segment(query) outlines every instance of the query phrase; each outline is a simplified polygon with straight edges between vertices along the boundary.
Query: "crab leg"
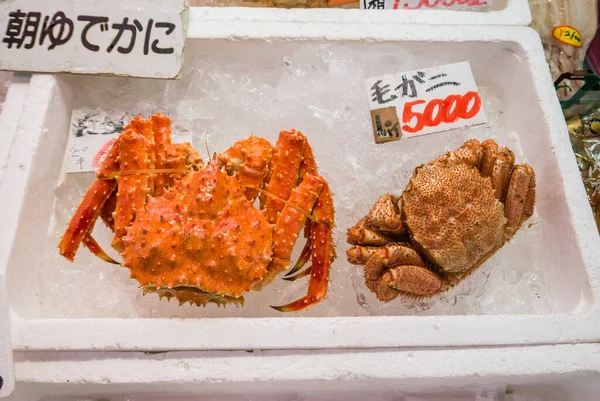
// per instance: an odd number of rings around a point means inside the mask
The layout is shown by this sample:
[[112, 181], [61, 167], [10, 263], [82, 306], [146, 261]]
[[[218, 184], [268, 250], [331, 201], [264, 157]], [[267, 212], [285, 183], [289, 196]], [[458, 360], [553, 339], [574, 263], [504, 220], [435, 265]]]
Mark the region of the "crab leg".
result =
[[109, 263], [116, 264], [120, 264], [117, 262], [113, 259], [107, 254], [105, 252], [91, 235], [90, 233], [87, 233], [83, 240], [84, 245], [94, 254], [105, 261]]
[[116, 180], [96, 180], [85, 194], [84, 198], [72, 218], [58, 246], [60, 254], [69, 260], [73, 261], [78, 248], [84, 238], [93, 228], [95, 222], [105, 202], [111, 195], [116, 186]]
[[113, 191], [104, 204], [101, 209], [100, 213], [100, 217], [108, 228], [114, 233], [114, 217], [113, 215], [116, 209], [117, 199], [117, 191], [113, 190]]
[[[151, 117], [152, 125], [154, 133], [154, 140], [156, 152], [155, 163], [157, 169], [163, 169], [168, 168], [167, 161], [167, 155], [168, 149], [171, 145], [171, 133], [170, 124], [171, 122], [169, 118], [159, 113]], [[157, 174], [155, 178], [155, 183], [154, 196], [158, 196], [162, 194], [167, 187], [169, 187], [169, 174]]]
[[[332, 234], [332, 230], [334, 223], [334, 215], [333, 202], [331, 192], [326, 182], [321, 178], [323, 185], [321, 193], [316, 203], [314, 210], [314, 216], [316, 221], [311, 223], [311, 240], [313, 252], [312, 259], [311, 275], [307, 295], [296, 301], [285, 305], [273, 308], [283, 312], [294, 312], [309, 308], [313, 305], [318, 304], [327, 294], [330, 270], [331, 263], [335, 257], [335, 253]], [[307, 176], [308, 179], [313, 176]]]
[[[289, 199], [292, 192], [298, 181], [298, 172], [303, 159], [303, 155], [306, 143], [305, 137], [299, 132], [294, 130], [290, 131], [282, 131], [276, 144], [275, 151], [270, 164], [270, 180], [265, 186], [266, 191], [282, 199]], [[261, 208], [265, 208], [267, 221], [272, 224], [276, 223], [278, 219], [278, 215], [284, 208], [285, 204], [273, 197], [261, 196]]]
[[[147, 197], [150, 190], [150, 182], [148, 174], [133, 174], [131, 175], [118, 175], [116, 179], [118, 188], [116, 212], [115, 215], [115, 236], [112, 242], [113, 248], [120, 252], [123, 250], [122, 237], [126, 236], [126, 229], [131, 223], [135, 217], [136, 211], [141, 209], [145, 206]], [[119, 145], [119, 159], [121, 171], [134, 170], [142, 170], [151, 168], [150, 145], [144, 136], [132, 129], [123, 132], [120, 138]]]
[[273, 236], [273, 259], [268, 268], [268, 272], [263, 281], [265, 283], [272, 281], [275, 276], [289, 267], [291, 254], [298, 236], [306, 220], [306, 215], [299, 210], [311, 210], [318, 198], [325, 184], [321, 177], [310, 176], [306, 176], [305, 180], [294, 190], [285, 207], [280, 214], [275, 225]]
[[[308, 235], [309, 237], [295, 265], [285, 276], [288, 277], [292, 275], [301, 269], [310, 260], [311, 254], [310, 228], [310, 222], [311, 221], [307, 220], [305, 228], [308, 228]], [[300, 278], [297, 275], [296, 278]]]
[[[312, 149], [307, 140], [305, 144], [302, 163], [301, 163], [298, 183], [299, 185], [307, 174], [318, 176], [318, 170]], [[311, 253], [311, 242], [310, 238], [311, 230], [311, 221], [306, 219], [304, 234], [304, 236], [307, 240], [299, 258], [293, 268], [286, 274], [286, 278], [292, 275], [304, 267], [307, 262], [309, 261]], [[305, 274], [289, 278], [295, 280], [304, 276], [307, 275], [310, 269], [304, 271]]]
[[361, 245], [382, 246], [392, 242], [394, 242], [393, 238], [387, 235], [381, 233], [374, 230], [369, 229], [364, 226], [366, 221], [366, 217], [359, 221], [356, 225], [352, 227], [347, 230], [347, 242], [354, 245]]

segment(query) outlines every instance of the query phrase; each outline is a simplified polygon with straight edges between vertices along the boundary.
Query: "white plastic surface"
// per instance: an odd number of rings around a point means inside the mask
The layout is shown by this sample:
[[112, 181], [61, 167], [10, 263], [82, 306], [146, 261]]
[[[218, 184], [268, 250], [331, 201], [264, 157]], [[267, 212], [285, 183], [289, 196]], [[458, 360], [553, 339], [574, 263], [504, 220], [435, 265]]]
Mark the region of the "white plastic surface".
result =
[[[312, 23], [321, 22], [326, 24], [357, 23], [392, 24], [381, 29], [393, 29], [394, 25], [398, 26], [406, 24], [455, 25], [459, 27], [463, 25], [518, 25], [525, 26], [530, 24], [532, 20], [528, 0], [495, 0], [492, 7], [477, 11], [469, 10], [434, 10], [430, 9], [410, 10], [383, 10], [372, 11], [353, 9], [290, 9], [243, 7], [190, 7], [190, 23], [213, 22], [221, 22], [225, 24], [237, 24], [243, 22], [308, 22]], [[300, 29], [290, 25], [290, 29]]]
[[[535, 248], [526, 259], [512, 261], [527, 271], [530, 262], [545, 270], [541, 287], [549, 298], [546, 306], [519, 305], [508, 296], [508, 309], [500, 314], [494, 311], [494, 302], [481, 308], [456, 309], [453, 316], [432, 312], [427, 316], [410, 316], [396, 305], [367, 314], [357, 303], [357, 293], [346, 276], [360, 276], [360, 271], [344, 262], [344, 226], [338, 227], [336, 237], [339, 258], [334, 264], [329, 298], [319, 306], [297, 315], [283, 315], [266, 307], [282, 300], [282, 295], [270, 287], [252, 298], [266, 309], [244, 308], [223, 310], [212, 306], [205, 309], [162, 304], [150, 297], [133, 305], [134, 317], [106, 310], [104, 301], [133, 302], [139, 291], [131, 281], [126, 288], [109, 288], [101, 304], [94, 300], [95, 294], [83, 286], [66, 283], [58, 288], [70, 305], [48, 312], [53, 302], [40, 270], [46, 249], [54, 250], [58, 241], [52, 223], [70, 112], [75, 98], [102, 99], [102, 90], [111, 88], [105, 78], [86, 79], [85, 86], [75, 77], [34, 76], [7, 170], [7, 179], [2, 184], [1, 210], [4, 227], [0, 263], [7, 263], [15, 349], [150, 349], [154, 350], [207, 349], [348, 348], [562, 343], [600, 341], [600, 311], [594, 301], [600, 294], [600, 270], [599, 241], [537, 34], [528, 28], [472, 27], [441, 27], [405, 26], [382, 30], [382, 26], [349, 24], [327, 28], [322, 24], [267, 23], [259, 25], [241, 22], [233, 25], [190, 24], [187, 60], [196, 52], [218, 63], [247, 59], [250, 66], [314, 40], [333, 44], [354, 55], [367, 54], [375, 48], [411, 57], [415, 63], [445, 63], [469, 59], [478, 82], [484, 82], [489, 94], [498, 98], [501, 106], [494, 111], [504, 115], [490, 128], [496, 138], [516, 150], [518, 159], [533, 163], [538, 172], [539, 203], [533, 231], [525, 230], [494, 257], [500, 262], [497, 274], [510, 267], [509, 258]], [[231, 110], [231, 122], [223, 118], [211, 145], [220, 150], [254, 129], [246, 124], [259, 114]], [[484, 138], [488, 131], [469, 131], [425, 140], [422, 153], [410, 153], [409, 164], [413, 167], [448, 148], [461, 143], [468, 135]], [[291, 123], [311, 136], [329, 132], [313, 120], [308, 110], [304, 119], [288, 121], [277, 116], [261, 120], [261, 133], [272, 137]], [[354, 204], [337, 204], [341, 226], [365, 213], [373, 193], [360, 189]], [[321, 173], [337, 183], [353, 171], [350, 166], [332, 171], [331, 162], [315, 148], [318, 160], [322, 160]], [[138, 81], [130, 95], [141, 102], [161, 96], [151, 82]], [[123, 267], [95, 264], [85, 268], [101, 276], [128, 275]], [[345, 135], [371, 135], [359, 128], [343, 130]], [[383, 176], [375, 181], [379, 191], [390, 190]], [[90, 307], [89, 315], [70, 311], [82, 305]], [[75, 277], [80, 271], [77, 264], [65, 268]], [[372, 67], [372, 74], [393, 66], [383, 64]], [[287, 299], [304, 291], [302, 285], [286, 295]], [[175, 91], [163, 101], [179, 103]], [[111, 107], [119, 103], [114, 99], [100, 106]], [[263, 54], [263, 60], [252, 59], [253, 52]], [[540, 235], [536, 244], [530, 232]], [[401, 188], [406, 183], [400, 179], [396, 184]], [[83, 248], [77, 258], [86, 258]], [[365, 109], [369, 107], [362, 92]], [[81, 87], [87, 92], [76, 94]]]
[[[28, 86], [28, 79], [21, 76], [16, 76], [6, 95], [6, 104], [0, 116], [0, 184], [3, 179], [8, 157], [15, 136], [17, 122], [23, 105], [23, 101], [26, 95]], [[4, 267], [0, 266], [0, 398], [6, 396], [11, 393], [14, 388], [14, 380], [12, 346], [10, 334], [10, 325], [7, 290]]]
[[406, 350], [323, 351], [213, 352], [173, 352], [148, 355], [128, 352], [96, 353], [19, 353], [16, 357], [17, 389], [9, 401], [34, 400], [62, 400], [158, 401], [225, 400], [231, 401], [264, 400], [314, 401], [353, 400], [393, 401], [406, 393], [485, 387], [507, 386], [507, 390], [520, 401], [597, 401], [600, 390], [600, 345], [564, 345], [531, 347], [505, 347], [486, 349]]

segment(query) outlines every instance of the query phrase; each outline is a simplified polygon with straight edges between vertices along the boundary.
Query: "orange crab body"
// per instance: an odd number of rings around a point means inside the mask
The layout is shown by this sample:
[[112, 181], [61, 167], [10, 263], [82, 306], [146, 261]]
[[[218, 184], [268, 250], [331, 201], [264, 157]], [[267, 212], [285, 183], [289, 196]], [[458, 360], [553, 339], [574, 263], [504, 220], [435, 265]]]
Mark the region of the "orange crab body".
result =
[[[97, 216], [113, 215], [115, 236], [113, 246], [123, 257], [123, 266], [131, 269], [131, 277], [137, 279], [145, 293], [156, 292], [160, 297], [177, 298], [180, 303], [190, 302], [197, 305], [235, 303], [242, 304], [244, 293], [260, 289], [289, 267], [291, 254], [300, 232], [304, 226], [307, 242], [301, 257], [292, 272], [300, 269], [311, 258], [313, 264], [296, 277], [310, 275], [308, 294], [299, 300], [275, 309], [283, 311], [297, 311], [319, 303], [327, 294], [330, 265], [335, 256], [331, 231], [333, 227], [334, 213], [332, 198], [326, 181], [318, 174], [312, 151], [305, 137], [298, 131], [283, 131], [274, 149], [266, 139], [252, 136], [238, 142], [225, 152], [215, 157], [202, 169], [197, 161], [192, 169], [173, 162], [166, 146], [149, 146], [141, 140], [129, 141], [127, 129], [116, 142], [120, 152], [110, 150], [115, 158], [106, 160], [102, 166], [119, 163], [112, 179], [101, 178], [91, 187], [72, 220], [59, 246], [62, 255], [72, 260], [81, 240], [96, 255], [111, 261], [89, 235]], [[261, 208], [254, 208], [253, 203], [261, 192]], [[113, 212], [98, 212], [108, 208]]]

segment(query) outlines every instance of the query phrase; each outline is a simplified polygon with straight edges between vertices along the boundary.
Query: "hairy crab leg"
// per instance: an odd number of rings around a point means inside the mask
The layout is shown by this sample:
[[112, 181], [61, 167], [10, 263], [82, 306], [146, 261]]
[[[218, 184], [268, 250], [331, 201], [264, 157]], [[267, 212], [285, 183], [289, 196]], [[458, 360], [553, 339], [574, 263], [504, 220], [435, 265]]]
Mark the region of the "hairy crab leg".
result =
[[398, 263], [421, 266], [425, 266], [423, 260], [415, 250], [404, 244], [400, 243], [393, 243], [378, 247], [363, 246], [357, 245], [346, 251], [348, 263], [361, 265], [367, 263], [373, 256], [377, 256], [382, 259], [385, 263], [391, 266]]
[[[505, 228], [505, 231], [508, 236], [512, 236], [520, 226], [530, 215], [527, 215], [533, 208], [535, 201], [535, 177], [533, 169], [529, 165], [520, 164], [515, 167], [510, 177], [506, 190], [506, 194], [505, 216], [507, 220]], [[533, 179], [533, 185], [530, 184]]]
[[316, 222], [312, 222], [311, 239], [312, 247], [313, 251], [311, 272], [307, 295], [291, 303], [273, 308], [282, 312], [294, 312], [306, 309], [320, 302], [327, 294], [330, 271], [331, 264], [335, 257], [335, 251], [333, 241], [332, 231], [334, 224], [334, 212], [332, 195], [327, 182], [321, 178], [323, 185], [321, 192], [314, 208], [314, 215]]
[[389, 194], [387, 194], [380, 197], [373, 206], [366, 218], [365, 223], [367, 227], [393, 234], [401, 234], [404, 230], [400, 213], [397, 203], [397, 199]]
[[103, 205], [110, 196], [117, 185], [115, 180], [96, 180], [90, 187], [69, 223], [67, 228], [58, 246], [60, 254], [69, 260], [73, 261], [78, 248], [85, 236], [91, 231]]
[[365, 227], [366, 217], [359, 221], [356, 225], [352, 227], [347, 230], [347, 242], [354, 245], [361, 245], [382, 246], [394, 242], [393, 238], [387, 235], [381, 233], [377, 231], [369, 229]]

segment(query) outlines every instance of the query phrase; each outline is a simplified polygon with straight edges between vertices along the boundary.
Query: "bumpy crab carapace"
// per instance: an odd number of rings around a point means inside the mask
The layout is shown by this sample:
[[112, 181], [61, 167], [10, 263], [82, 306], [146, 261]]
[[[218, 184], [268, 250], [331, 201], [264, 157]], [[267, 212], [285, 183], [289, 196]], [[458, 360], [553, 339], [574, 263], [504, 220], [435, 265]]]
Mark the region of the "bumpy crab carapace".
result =
[[356, 246], [346, 251], [349, 263], [364, 265], [365, 284], [381, 301], [388, 302], [400, 296], [411, 298], [429, 297], [447, 290], [465, 278], [491, 256], [509, 240], [526, 220], [533, 214], [535, 202], [535, 172], [528, 164], [514, 165], [515, 160], [513, 152], [506, 148], [499, 148], [495, 141], [487, 140], [482, 143], [472, 138], [456, 150], [445, 154], [425, 165], [417, 167], [400, 198], [387, 194], [379, 198], [369, 213], [347, 232], [347, 241]]
[[[252, 136], [237, 142], [225, 152], [215, 155], [205, 168], [190, 145], [180, 159], [185, 163], [155, 164], [140, 161], [165, 159], [156, 143], [133, 149], [125, 139], [129, 130], [136, 130], [133, 120], [117, 140], [98, 173], [98, 180], [92, 185], [72, 219], [59, 245], [61, 254], [72, 261], [81, 240], [95, 254], [106, 260], [112, 261], [89, 236], [96, 218], [107, 216], [103, 221], [115, 221], [113, 246], [123, 257], [123, 266], [130, 269], [132, 277], [139, 282], [145, 293], [156, 292], [160, 297], [175, 298], [182, 304], [186, 302], [197, 305], [234, 303], [243, 304], [243, 293], [261, 289], [290, 266], [290, 257], [299, 234], [305, 226], [306, 245], [292, 273], [299, 270], [312, 258], [312, 264], [293, 279], [311, 274], [307, 295], [294, 302], [274, 308], [284, 312], [306, 309], [320, 302], [327, 294], [330, 266], [335, 257], [332, 235], [334, 212], [332, 197], [327, 182], [318, 173], [312, 150], [303, 134], [297, 131], [282, 131], [274, 149], [266, 139]], [[131, 185], [122, 186], [122, 178], [130, 178]], [[260, 208], [252, 206], [260, 193]], [[118, 232], [116, 222], [127, 221]], [[164, 116], [153, 116], [150, 120], [151, 129], [154, 118], [169, 119]], [[166, 177], [161, 183], [158, 189], [159, 177]], [[111, 202], [116, 187], [116, 201]]]

